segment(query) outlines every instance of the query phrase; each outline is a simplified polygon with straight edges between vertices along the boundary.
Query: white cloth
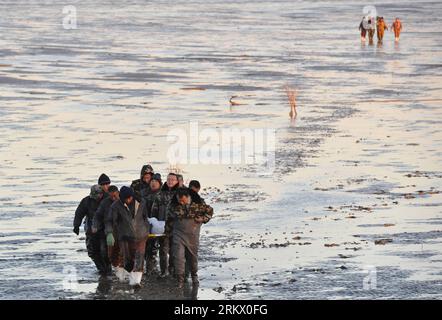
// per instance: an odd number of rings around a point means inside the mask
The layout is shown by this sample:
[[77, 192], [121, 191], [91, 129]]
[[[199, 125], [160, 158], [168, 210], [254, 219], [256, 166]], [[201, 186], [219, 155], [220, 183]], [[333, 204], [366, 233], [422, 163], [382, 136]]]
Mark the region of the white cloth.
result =
[[142, 278], [143, 273], [141, 272], [131, 272], [129, 276], [129, 283], [131, 286], [140, 285]]
[[165, 221], [158, 221], [157, 218], [153, 217], [154, 218], [148, 218], [148, 220], [151, 226], [151, 234], [159, 235], [163, 235], [165, 231]]

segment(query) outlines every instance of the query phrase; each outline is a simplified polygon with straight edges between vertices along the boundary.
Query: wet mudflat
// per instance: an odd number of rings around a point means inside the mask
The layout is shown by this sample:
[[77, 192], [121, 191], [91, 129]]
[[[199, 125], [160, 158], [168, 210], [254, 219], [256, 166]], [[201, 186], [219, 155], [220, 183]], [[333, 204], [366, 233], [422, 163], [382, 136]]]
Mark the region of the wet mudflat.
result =
[[[361, 45], [356, 28], [362, 15], [362, 4], [349, 1], [328, 2], [178, 1], [76, 1], [78, 30], [64, 30], [61, 23], [63, 17], [61, 5], [47, 1], [42, 5], [30, 0], [0, 3], [0, 99], [0, 297], [4, 299], [156, 299], [160, 298], [239, 299], [261, 298], [278, 299], [333, 299], [442, 298], [442, 235], [441, 76], [442, 56], [438, 43], [440, 31], [434, 28], [442, 5], [438, 2], [400, 1], [376, 7], [389, 23], [396, 14], [403, 19], [405, 31], [398, 45], [387, 32], [383, 45]], [[183, 165], [185, 179], [197, 178], [202, 182], [204, 198], [215, 207], [215, 218], [202, 229], [199, 291], [176, 292], [171, 279], [148, 278], [138, 291], [113, 279], [99, 279], [85, 251], [84, 238], [70, 232], [76, 206], [103, 170], [119, 187], [138, 177], [140, 166], [147, 161], [163, 174], [168, 171], [166, 138], [170, 128], [187, 128], [189, 121], [197, 121], [200, 128], [275, 128], [277, 132], [276, 168], [272, 175], [262, 174], [260, 166], [238, 165]], [[282, 88], [288, 82], [299, 89], [299, 117], [290, 122], [288, 104]], [[238, 105], [228, 103], [233, 95]], [[65, 283], [76, 279], [74, 287]]]

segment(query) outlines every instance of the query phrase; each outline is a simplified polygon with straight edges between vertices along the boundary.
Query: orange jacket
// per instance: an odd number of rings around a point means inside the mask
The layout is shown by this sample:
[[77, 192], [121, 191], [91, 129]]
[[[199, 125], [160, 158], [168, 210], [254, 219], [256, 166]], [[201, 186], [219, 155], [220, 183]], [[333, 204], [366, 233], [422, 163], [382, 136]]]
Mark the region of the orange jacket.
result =
[[384, 20], [378, 20], [377, 25], [377, 30], [381, 31], [388, 30], [388, 28]]
[[395, 31], [399, 31], [402, 30], [402, 24], [400, 20], [395, 20], [392, 25], [392, 29]]

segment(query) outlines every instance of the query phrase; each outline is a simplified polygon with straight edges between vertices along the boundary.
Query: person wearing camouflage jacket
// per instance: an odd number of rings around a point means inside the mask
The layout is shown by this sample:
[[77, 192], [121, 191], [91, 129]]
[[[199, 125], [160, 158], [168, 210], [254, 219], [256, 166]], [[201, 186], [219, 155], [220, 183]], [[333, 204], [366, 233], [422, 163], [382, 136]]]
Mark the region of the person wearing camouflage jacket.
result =
[[[156, 218], [160, 221], [167, 221], [167, 210], [171, 200], [175, 194], [178, 187], [178, 180], [176, 175], [172, 173], [168, 173], [167, 180], [162, 187], [160, 192], [156, 196], [153, 202], [151, 211], [152, 217]], [[165, 231], [165, 236], [158, 239], [159, 245], [160, 267], [162, 277], [166, 275], [167, 269], [172, 276], [173, 274], [173, 261], [172, 256], [170, 250], [171, 239], [171, 235], [168, 231], [168, 228], [166, 224]]]
[[153, 169], [151, 165], [143, 165], [140, 174], [140, 178], [136, 180], [132, 181], [131, 186], [130, 186], [133, 190], [135, 194], [135, 200], [141, 203], [142, 199], [142, 197], [148, 193], [150, 189], [150, 180], [151, 180], [154, 173]]
[[186, 259], [188, 262], [193, 284], [198, 286], [198, 256], [200, 232], [201, 225], [207, 223], [213, 217], [213, 208], [202, 202], [198, 203], [192, 202], [192, 198], [187, 188], [180, 188], [172, 201], [168, 211], [168, 220], [173, 224], [172, 233], [173, 240], [172, 249], [174, 260], [174, 265], [179, 287], [183, 286], [184, 282]]

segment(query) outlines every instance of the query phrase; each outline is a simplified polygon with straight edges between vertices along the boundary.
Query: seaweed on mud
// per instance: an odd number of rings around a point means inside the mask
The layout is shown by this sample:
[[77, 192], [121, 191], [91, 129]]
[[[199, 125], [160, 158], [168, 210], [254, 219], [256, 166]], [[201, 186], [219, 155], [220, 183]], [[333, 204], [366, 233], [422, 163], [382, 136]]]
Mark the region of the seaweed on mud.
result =
[[371, 269], [366, 269], [347, 264], [342, 266], [342, 260], [332, 260], [314, 266], [298, 269], [280, 270], [276, 273], [265, 273], [242, 280], [239, 284], [248, 291], [226, 290], [226, 297], [240, 299], [243, 295], [249, 298], [257, 298], [263, 295], [268, 299], [387, 299], [420, 298], [428, 295], [434, 298], [442, 296], [438, 289], [442, 284], [441, 280], [423, 280], [419, 281], [409, 280], [413, 272], [405, 271], [393, 266], [377, 267], [375, 271], [376, 282], [367, 282], [367, 276]]
[[441, 172], [427, 171], [413, 171], [415, 172], [407, 173], [405, 176], [410, 178], [423, 177], [430, 179], [435, 178], [442, 178], [442, 174]]
[[228, 234], [207, 234], [201, 237], [200, 242], [200, 252], [199, 256], [201, 261], [206, 261], [214, 263], [219, 262], [226, 262], [237, 259], [235, 258], [226, 256], [225, 253], [218, 250], [216, 248], [220, 249], [224, 249], [230, 247], [238, 242], [242, 239], [242, 235], [235, 233], [231, 232]]
[[218, 203], [216, 202], [225, 203], [235, 203], [259, 201], [265, 200], [269, 196], [262, 191], [257, 191], [257, 186], [240, 184], [232, 184], [226, 186], [225, 190], [221, 190], [217, 188], [205, 188], [201, 193], [203, 197], [207, 199], [211, 202]]

